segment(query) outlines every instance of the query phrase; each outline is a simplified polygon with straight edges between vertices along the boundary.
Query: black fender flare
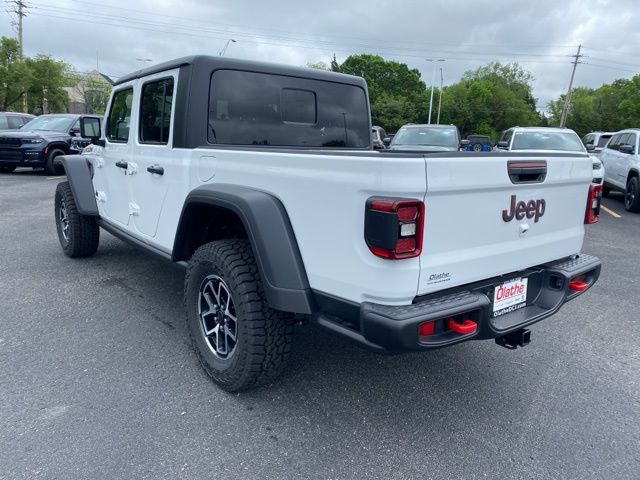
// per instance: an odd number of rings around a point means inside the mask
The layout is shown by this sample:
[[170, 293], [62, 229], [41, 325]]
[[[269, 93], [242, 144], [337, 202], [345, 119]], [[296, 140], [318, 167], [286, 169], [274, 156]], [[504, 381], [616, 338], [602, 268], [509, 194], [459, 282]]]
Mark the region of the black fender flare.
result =
[[190, 207], [208, 205], [228, 210], [236, 214], [242, 222], [253, 250], [259, 270], [268, 303], [274, 309], [293, 313], [310, 314], [315, 310], [315, 304], [299, 249], [287, 212], [281, 201], [268, 193], [247, 187], [227, 184], [212, 184], [198, 187], [189, 194], [184, 203], [174, 245], [172, 256], [173, 261], [181, 261], [188, 260], [189, 252], [186, 243], [190, 219], [189, 214]]
[[94, 216], [98, 216], [98, 209], [92, 182], [92, 167], [86, 157], [79, 155], [66, 155], [57, 157], [64, 167], [76, 204], [79, 213], [83, 215]]

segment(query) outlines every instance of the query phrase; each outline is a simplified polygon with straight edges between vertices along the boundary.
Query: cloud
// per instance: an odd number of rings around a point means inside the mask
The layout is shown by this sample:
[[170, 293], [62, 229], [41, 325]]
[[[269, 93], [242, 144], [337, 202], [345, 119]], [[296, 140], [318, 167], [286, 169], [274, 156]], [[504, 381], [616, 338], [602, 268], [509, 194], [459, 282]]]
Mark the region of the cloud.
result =
[[[231, 2], [148, 0], [129, 2], [114, 0], [32, 0], [25, 21], [25, 53], [31, 55], [42, 52], [65, 60], [80, 70], [94, 69], [98, 60], [101, 72], [116, 77], [140, 68], [139, 58], [150, 58], [157, 62], [192, 54], [218, 54], [229, 37], [238, 40], [229, 46], [226, 56], [299, 65], [322, 60], [328, 63], [335, 52], [339, 62], [352, 53], [374, 53], [403, 62], [419, 70], [428, 85], [432, 77], [431, 65], [423, 59], [431, 57], [445, 58], [444, 71], [445, 85], [457, 81], [466, 70], [474, 69], [491, 61], [518, 62], [535, 76], [534, 91], [540, 109], [567, 89], [571, 68], [571, 58], [580, 42], [584, 45], [584, 55], [577, 70], [575, 84], [592, 87], [640, 72], [640, 60], [635, 59], [633, 45], [640, 45], [640, 13], [634, 1], [622, 0], [614, 3], [602, 0], [543, 0], [517, 4], [504, 0], [464, 2], [407, 0], [393, 4], [376, 0], [324, 1], [320, 3], [288, 0], [265, 2], [238, 0]], [[1, 14], [0, 35], [13, 35], [8, 14]]]

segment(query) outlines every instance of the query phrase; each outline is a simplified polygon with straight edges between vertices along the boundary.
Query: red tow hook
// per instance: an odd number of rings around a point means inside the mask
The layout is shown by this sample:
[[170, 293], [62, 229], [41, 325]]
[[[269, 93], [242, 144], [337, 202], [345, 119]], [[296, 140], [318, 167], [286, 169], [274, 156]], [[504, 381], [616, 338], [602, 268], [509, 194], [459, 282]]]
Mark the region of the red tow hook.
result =
[[588, 289], [589, 285], [588, 283], [583, 281], [579, 279], [573, 279], [569, 281], [568, 285], [568, 289], [575, 292], [582, 292]]
[[477, 323], [469, 319], [464, 319], [462, 323], [459, 323], [452, 318], [448, 318], [446, 321], [447, 328], [457, 333], [462, 334], [468, 334], [476, 331], [477, 327]]

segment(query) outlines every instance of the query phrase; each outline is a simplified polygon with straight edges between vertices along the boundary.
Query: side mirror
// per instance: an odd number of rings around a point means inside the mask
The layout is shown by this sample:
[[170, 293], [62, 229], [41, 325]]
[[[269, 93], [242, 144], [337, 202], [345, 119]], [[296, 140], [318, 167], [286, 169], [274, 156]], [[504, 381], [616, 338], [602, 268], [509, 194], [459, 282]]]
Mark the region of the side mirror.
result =
[[587, 152], [591, 152], [595, 151], [595, 147], [596, 148], [594, 144], [590, 143], [585, 145]]
[[505, 149], [505, 150], [509, 148], [509, 142], [505, 141], [499, 141], [497, 144], [497, 148], [501, 149]]
[[100, 119], [95, 117], [80, 117], [80, 133], [82, 138], [85, 138], [90, 140], [92, 144], [104, 146], [104, 143], [100, 140], [101, 134], [101, 128]]
[[621, 146], [620, 144], [619, 150], [620, 152], [628, 154], [633, 154], [634, 152], [634, 148], [632, 145], [626, 144], [622, 144]]
[[465, 147], [467, 147], [470, 143], [471, 142], [467, 139], [465, 139], [460, 141], [460, 146], [464, 148]]
[[385, 146], [389, 146], [391, 142], [391, 138], [390, 137], [386, 137], [383, 139], [383, 143]]

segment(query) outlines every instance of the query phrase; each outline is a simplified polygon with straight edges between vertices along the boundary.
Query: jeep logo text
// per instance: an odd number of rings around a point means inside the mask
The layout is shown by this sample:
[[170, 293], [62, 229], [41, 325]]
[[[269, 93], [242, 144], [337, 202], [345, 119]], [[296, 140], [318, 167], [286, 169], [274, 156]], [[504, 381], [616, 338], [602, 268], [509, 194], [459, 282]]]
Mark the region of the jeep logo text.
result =
[[510, 206], [508, 210], [502, 210], [502, 217], [505, 222], [510, 222], [514, 217], [518, 220], [522, 220], [525, 216], [529, 219], [533, 218], [535, 224], [544, 215], [546, 208], [546, 202], [544, 199], [530, 200], [528, 202], [520, 201], [516, 203], [516, 196], [512, 194], [510, 201]]

